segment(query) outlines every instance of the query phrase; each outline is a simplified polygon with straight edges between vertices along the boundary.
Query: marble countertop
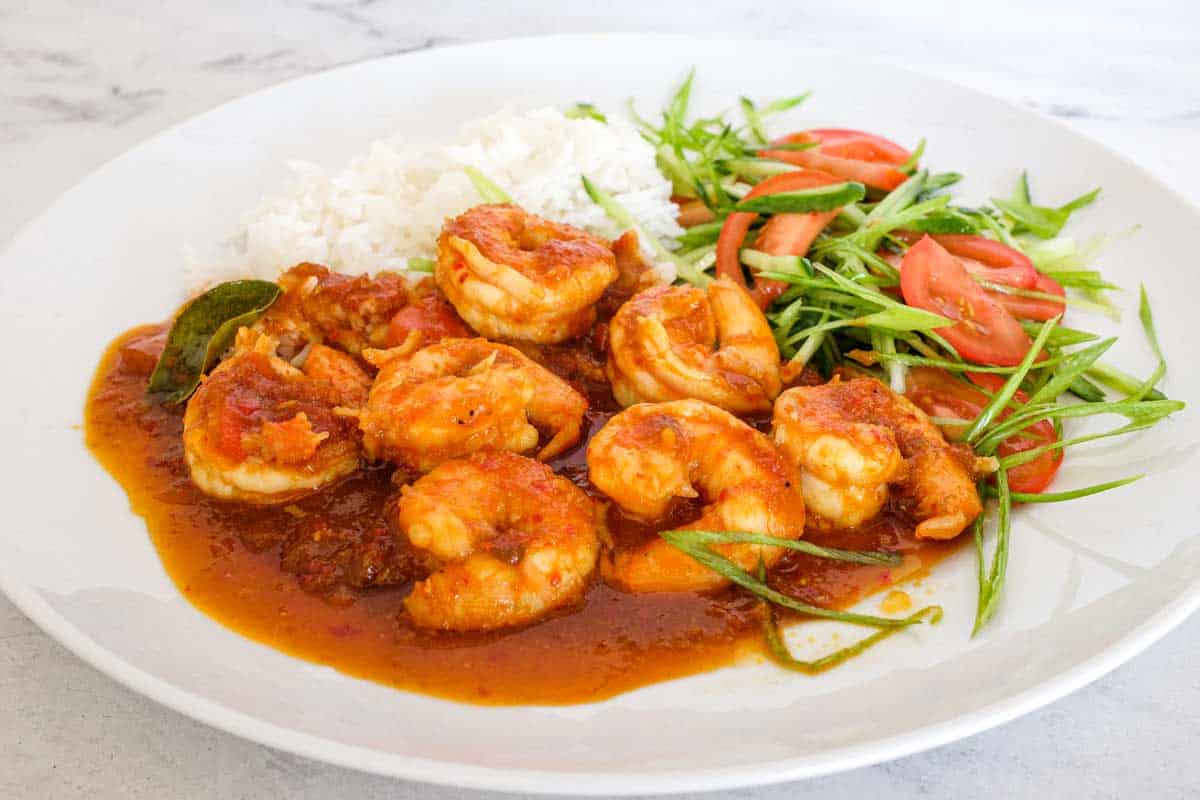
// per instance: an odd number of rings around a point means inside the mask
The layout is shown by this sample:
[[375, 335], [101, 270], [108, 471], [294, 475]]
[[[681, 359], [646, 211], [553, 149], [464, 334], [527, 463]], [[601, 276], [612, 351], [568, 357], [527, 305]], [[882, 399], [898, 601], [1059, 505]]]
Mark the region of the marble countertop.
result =
[[[829, 9], [760, 2], [707, 4], [611, 0], [600, 7], [551, 2], [383, 2], [379, 0], [208, 0], [204, 3], [166, 3], [149, 0], [8, 0], [0, 8], [0, 239], [4, 241], [59, 194], [95, 167], [157, 131], [236, 96], [288, 78], [367, 58], [492, 37], [599, 31], [723, 32], [791, 39], [798, 46], [831, 46], [932, 71], [1049, 113], [1124, 152], [1200, 200], [1200, 8], [1184, 2], [1015, 2], [974, 12], [966, 3], [862, 1]], [[501, 797], [368, 776], [283, 754], [206, 727], [135, 695], [80, 662], [0, 597], [0, 797], [265, 798]], [[1193, 797], [1200, 789], [1195, 743], [1200, 734], [1200, 618], [1192, 618], [1149, 651], [1092, 685], [1018, 721], [940, 749], [879, 766], [798, 784], [729, 793], [747, 799], [822, 797]]]

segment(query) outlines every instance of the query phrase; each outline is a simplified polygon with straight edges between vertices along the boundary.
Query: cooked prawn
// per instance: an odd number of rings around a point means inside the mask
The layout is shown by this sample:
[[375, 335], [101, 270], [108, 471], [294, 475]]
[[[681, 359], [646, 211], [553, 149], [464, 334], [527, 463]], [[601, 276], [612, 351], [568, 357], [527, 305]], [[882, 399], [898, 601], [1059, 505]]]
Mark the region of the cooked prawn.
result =
[[[651, 523], [664, 519], [678, 498], [699, 498], [706, 503], [700, 517], [682, 528], [755, 532], [788, 539], [799, 538], [803, 532], [805, 512], [796, 471], [763, 434], [718, 407], [692, 399], [660, 403], [635, 405], [614, 416], [592, 439], [586, 452], [591, 481], [627, 515]], [[639, 547], [614, 552], [605, 567], [607, 578], [635, 592], [705, 590], [724, 586], [728, 581], [659, 538]], [[754, 569], [760, 558], [770, 567], [782, 556], [782, 548], [740, 543], [719, 545], [715, 549], [747, 570]]]
[[447, 339], [416, 351], [411, 345], [384, 350], [366, 350], [363, 357], [380, 369], [359, 420], [368, 457], [389, 459], [404, 467], [424, 472], [444, 461], [484, 449], [500, 449], [521, 453], [536, 449], [539, 442], [539, 427], [553, 435], [537, 454], [540, 459], [550, 459], [578, 441], [587, 401], [571, 386], [512, 347], [479, 339]]
[[389, 324], [394, 315], [409, 305], [419, 293], [398, 273], [382, 272], [374, 277], [344, 275], [314, 263], [301, 263], [282, 273], [277, 281], [283, 293], [254, 327], [281, 341], [286, 350], [299, 350], [304, 344], [328, 342], [356, 355], [364, 348], [386, 346]]
[[769, 411], [780, 390], [779, 352], [765, 316], [746, 290], [726, 279], [717, 279], [706, 290], [688, 286], [662, 286], [640, 292], [621, 307], [611, 321], [607, 370], [614, 396], [622, 405], [689, 398], [701, 399], [737, 414]]
[[846, 380], [836, 377], [825, 385], [787, 389], [776, 402], [773, 420], [773, 438], [782, 451], [801, 468], [805, 502], [815, 517], [837, 527], [853, 528], [877, 515], [892, 491], [918, 522], [915, 533], [921, 538], [948, 539], [958, 535], [982, 510], [975, 483], [974, 455], [966, 447], [948, 445], [939, 430], [919, 408], [878, 381], [867, 377]]
[[584, 333], [595, 319], [595, 305], [608, 285], [619, 277], [613, 252], [605, 242], [573, 226], [543, 220], [513, 205], [480, 205], [445, 223], [438, 241], [437, 283], [466, 322], [484, 337], [516, 339], [545, 343], [560, 342]]
[[617, 269], [618, 278], [607, 287], [597, 307], [599, 315], [602, 319], [612, 317], [621, 306], [639, 292], [664, 284], [667, 280], [644, 257], [636, 231], [628, 230], [611, 243]]
[[358, 469], [360, 448], [353, 418], [340, 412], [363, 401], [370, 380], [352, 357], [317, 344], [309, 353], [303, 370], [276, 356], [277, 340], [247, 327], [237, 332], [233, 354], [212, 371], [189, 400], [184, 418], [184, 453], [194, 483], [208, 495], [260, 504], [283, 502], [310, 493]]
[[360, 408], [366, 400], [373, 380], [354, 358], [346, 353], [321, 344], [311, 345], [303, 361], [301, 367], [302, 372], [310, 378], [327, 383], [340, 394], [340, 406], [350, 408]]
[[403, 487], [397, 509], [397, 525], [412, 545], [427, 552], [440, 566], [428, 578], [417, 583], [405, 601], [407, 612], [418, 626], [448, 630], [485, 630], [529, 623], [580, 598], [595, 567], [599, 547], [597, 507], [579, 488], [536, 461], [503, 451], [490, 451], [443, 463], [413, 484]]

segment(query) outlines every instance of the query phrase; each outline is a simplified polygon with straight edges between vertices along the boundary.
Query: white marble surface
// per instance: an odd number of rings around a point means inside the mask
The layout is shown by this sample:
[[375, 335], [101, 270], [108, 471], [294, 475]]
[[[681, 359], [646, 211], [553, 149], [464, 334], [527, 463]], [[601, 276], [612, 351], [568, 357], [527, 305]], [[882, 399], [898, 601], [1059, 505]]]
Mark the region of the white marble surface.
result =
[[[785, 3], [653, 3], [612, 0], [603, 4], [430, 2], [393, 4], [371, 0], [211, 0], [202, 4], [145, 0], [0, 0], [0, 242], [88, 171], [160, 129], [256, 88], [342, 63], [450, 43], [502, 36], [614, 30], [713, 32], [790, 38], [799, 46], [831, 46], [930, 70], [1043, 110], [1124, 151], [1200, 201], [1200, 9], [1192, 2], [1012, 2], [981, 11], [960, 3], [861, 1], [826, 10]], [[127, 691], [73, 658], [0, 597], [0, 798], [279, 798], [488, 797], [481, 793], [429, 787], [350, 772], [276, 752], [207, 728]], [[1200, 619], [1193, 618], [1151, 650], [1093, 685], [1019, 721], [932, 752], [802, 784], [731, 793], [742, 798], [842, 797], [1195, 797], [1200, 790], [1195, 740], [1200, 736]]]

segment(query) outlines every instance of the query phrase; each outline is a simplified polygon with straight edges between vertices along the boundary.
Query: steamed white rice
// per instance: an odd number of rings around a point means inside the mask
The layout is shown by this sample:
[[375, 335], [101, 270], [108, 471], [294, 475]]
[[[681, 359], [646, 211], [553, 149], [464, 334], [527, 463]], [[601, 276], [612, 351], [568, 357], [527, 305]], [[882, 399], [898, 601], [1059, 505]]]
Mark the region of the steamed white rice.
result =
[[558, 109], [542, 108], [520, 114], [507, 109], [464, 126], [453, 144], [415, 146], [401, 134], [373, 143], [367, 152], [352, 159], [347, 167], [332, 175], [312, 163], [290, 162], [293, 179], [283, 193], [266, 197], [245, 218], [220, 255], [209, 259], [188, 258], [187, 285], [194, 291], [224, 280], [248, 277], [275, 279], [282, 270], [302, 261], [318, 262], [340, 272], [355, 274], [404, 269], [409, 257], [434, 258], [436, 238], [444, 220], [480, 203], [480, 197], [461, 168], [473, 165], [503, 188], [526, 210], [552, 220], [567, 222], [609, 239], [621, 232], [585, 194], [580, 179], [583, 173], [622, 204], [650, 233], [663, 239], [679, 235], [675, 206], [670, 202], [671, 186], [656, 167], [653, 149], [627, 122], [568, 118]]

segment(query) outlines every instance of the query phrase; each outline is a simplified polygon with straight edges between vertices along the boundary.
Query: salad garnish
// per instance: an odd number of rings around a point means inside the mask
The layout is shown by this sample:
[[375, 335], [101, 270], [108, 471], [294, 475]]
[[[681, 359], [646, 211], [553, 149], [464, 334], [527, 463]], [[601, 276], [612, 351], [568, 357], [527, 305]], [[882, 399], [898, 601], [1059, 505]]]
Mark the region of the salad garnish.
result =
[[[1068, 501], [1119, 488], [1143, 477], [1138, 475], [1071, 490], [1047, 492], [1067, 449], [1084, 443], [1145, 430], [1185, 407], [1157, 388], [1167, 372], [1146, 290], [1139, 289], [1139, 319], [1158, 366], [1143, 379], [1101, 360], [1117, 339], [1060, 324], [1065, 313], [1117, 313], [1110, 295], [1121, 290], [1092, 266], [1103, 239], [1080, 244], [1062, 232], [1074, 214], [1098, 201], [1099, 187], [1057, 206], [1035, 204], [1028, 174], [1022, 171], [1012, 195], [980, 204], [964, 203], [949, 191], [963, 178], [958, 172], [932, 172], [923, 166], [925, 140], [910, 151], [875, 134], [843, 129], [811, 129], [772, 139], [767, 131], [770, 118], [805, 103], [810, 93], [766, 103], [739, 98], [739, 120], [727, 113], [695, 118], [690, 109], [694, 70], [672, 96], [655, 124], [628, 107], [633, 122], [652, 146], [690, 225], [676, 241], [655, 240], [617, 203], [584, 177], [585, 190], [620, 226], [636, 229], [658, 258], [676, 265], [680, 280], [703, 287], [716, 275], [731, 277], [749, 288], [765, 310], [792, 377], [809, 368], [829, 377], [835, 370], [873, 373], [925, 410], [951, 439], [970, 444], [979, 457], [995, 459], [996, 472], [978, 487], [995, 509], [973, 524], [979, 587], [974, 631], [978, 633], [997, 612], [1005, 584], [1014, 504]], [[797, 604], [707, 548], [731, 532], [668, 531], [663, 538], [770, 603], [795, 609]], [[836, 654], [816, 662], [799, 662], [787, 655], [770, 613], [767, 624], [768, 647], [777, 660], [803, 671], [818, 671], [855, 653]], [[1068, 435], [1073, 421], [1105, 415], [1123, 417], [1125, 422], [1109, 430]], [[924, 609], [896, 623], [905, 625], [941, 615]], [[890, 627], [859, 644], [866, 647]]]

